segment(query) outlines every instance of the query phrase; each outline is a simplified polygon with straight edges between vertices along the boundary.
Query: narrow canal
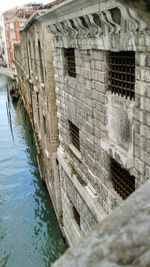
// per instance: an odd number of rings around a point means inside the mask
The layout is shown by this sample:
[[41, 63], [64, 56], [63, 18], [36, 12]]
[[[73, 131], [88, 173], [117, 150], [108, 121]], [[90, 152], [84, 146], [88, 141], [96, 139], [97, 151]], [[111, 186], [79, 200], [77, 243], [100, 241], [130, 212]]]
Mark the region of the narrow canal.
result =
[[61, 234], [55, 214], [47, 191], [41, 180], [37, 166], [36, 155], [36, 150], [32, 133], [32, 130], [26, 112], [20, 102], [16, 107], [11, 104], [10, 108], [11, 112], [12, 121], [13, 137], [8, 121], [6, 105], [7, 100], [6, 79], [4, 76], [0, 76], [0, 267], [46, 267], [51, 265], [66, 249], [66, 244]]

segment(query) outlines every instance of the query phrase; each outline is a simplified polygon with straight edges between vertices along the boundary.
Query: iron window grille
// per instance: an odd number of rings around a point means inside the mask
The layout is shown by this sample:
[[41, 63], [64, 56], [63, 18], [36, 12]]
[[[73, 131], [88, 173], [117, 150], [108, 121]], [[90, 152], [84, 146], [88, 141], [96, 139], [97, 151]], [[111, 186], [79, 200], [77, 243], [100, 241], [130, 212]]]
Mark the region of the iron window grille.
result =
[[70, 121], [69, 120], [70, 133], [71, 141], [74, 146], [80, 151], [80, 146], [79, 133], [79, 129]]
[[135, 85], [135, 52], [133, 51], [122, 51], [120, 52], [109, 52], [108, 60], [109, 66], [109, 88], [108, 88], [112, 93], [127, 97], [126, 98], [126, 100], [129, 96], [130, 100], [135, 98], [135, 93], [134, 89]]
[[80, 227], [80, 216], [78, 212], [74, 206], [73, 208], [73, 212], [74, 218], [79, 227]]
[[121, 199], [126, 199], [129, 195], [135, 191], [135, 177], [129, 174], [129, 172], [123, 168], [113, 159], [111, 159], [111, 177], [115, 191], [123, 198]]
[[64, 49], [65, 63], [68, 73], [69, 76], [76, 78], [76, 68], [75, 57], [74, 48], [67, 48], [69, 49]]

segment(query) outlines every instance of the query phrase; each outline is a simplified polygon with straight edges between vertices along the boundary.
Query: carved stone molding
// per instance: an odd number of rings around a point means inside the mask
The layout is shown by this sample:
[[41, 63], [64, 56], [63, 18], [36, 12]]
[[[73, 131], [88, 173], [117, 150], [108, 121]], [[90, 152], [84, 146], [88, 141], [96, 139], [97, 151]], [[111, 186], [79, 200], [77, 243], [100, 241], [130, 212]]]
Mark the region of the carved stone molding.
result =
[[69, 36], [73, 38], [80, 38], [95, 37], [107, 34], [109, 33], [110, 35], [114, 34], [118, 34], [121, 32], [122, 26], [121, 24], [123, 20], [127, 26], [126, 31], [137, 32], [143, 32], [147, 29], [148, 25], [143, 19], [137, 12], [122, 5], [117, 5], [114, 8], [102, 11], [96, 13], [88, 14], [59, 22], [47, 26], [48, 31], [52, 33], [54, 38], [58, 39]]

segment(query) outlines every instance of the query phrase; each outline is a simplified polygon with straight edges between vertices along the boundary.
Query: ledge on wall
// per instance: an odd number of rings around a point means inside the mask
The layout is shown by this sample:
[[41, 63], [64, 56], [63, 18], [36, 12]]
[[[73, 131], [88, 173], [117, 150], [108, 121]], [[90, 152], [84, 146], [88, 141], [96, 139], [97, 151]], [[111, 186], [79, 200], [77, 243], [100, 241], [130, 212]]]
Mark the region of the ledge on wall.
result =
[[78, 159], [80, 162], [81, 160], [81, 153], [73, 144], [69, 144], [69, 147], [70, 149]]
[[150, 181], [147, 181], [147, 183], [141, 187], [126, 200], [122, 206], [118, 208], [109, 216], [92, 231], [85, 240], [81, 241], [80, 245], [77, 246], [70, 249], [57, 261], [51, 267], [92, 267], [102, 267], [106, 266], [108, 267], [139, 266], [143, 267], [150, 266], [150, 228], [149, 223], [150, 215], [150, 202], [146, 200], [150, 199]]
[[104, 138], [106, 139], [101, 139], [100, 144], [101, 148], [108, 153], [108, 155], [119, 163], [123, 168], [130, 169], [134, 167], [134, 163], [133, 158], [130, 158], [126, 150], [121, 147], [111, 140], [112, 139]]

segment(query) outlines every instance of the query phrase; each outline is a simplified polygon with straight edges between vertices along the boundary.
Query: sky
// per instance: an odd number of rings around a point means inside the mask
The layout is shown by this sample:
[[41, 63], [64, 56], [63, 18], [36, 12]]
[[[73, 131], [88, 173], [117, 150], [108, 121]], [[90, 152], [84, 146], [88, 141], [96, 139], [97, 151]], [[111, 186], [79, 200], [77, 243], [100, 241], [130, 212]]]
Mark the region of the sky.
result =
[[52, 2], [52, 0], [35, 0], [37, 1], [33, 0], [34, 1], [30, 0], [0, 0], [0, 16], [1, 16], [3, 12], [16, 6], [21, 6], [28, 3], [41, 3], [46, 4]]

